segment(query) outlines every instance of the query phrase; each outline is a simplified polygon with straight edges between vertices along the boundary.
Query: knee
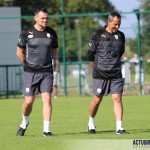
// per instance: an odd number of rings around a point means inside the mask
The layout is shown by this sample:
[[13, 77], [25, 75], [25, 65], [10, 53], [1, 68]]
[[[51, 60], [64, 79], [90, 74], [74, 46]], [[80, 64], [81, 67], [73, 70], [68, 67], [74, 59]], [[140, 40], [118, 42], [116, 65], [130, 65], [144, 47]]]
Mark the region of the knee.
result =
[[117, 95], [113, 97], [113, 101], [117, 103], [122, 103], [122, 99], [120, 95]]
[[98, 106], [100, 104], [101, 100], [98, 96], [94, 96], [92, 101], [93, 101], [94, 104]]
[[25, 108], [32, 108], [33, 102], [29, 102], [25, 101], [23, 105], [24, 105]]
[[32, 107], [32, 106], [34, 102], [34, 98], [32, 99], [29, 98], [25, 98], [24, 103], [25, 106], [28, 107]]

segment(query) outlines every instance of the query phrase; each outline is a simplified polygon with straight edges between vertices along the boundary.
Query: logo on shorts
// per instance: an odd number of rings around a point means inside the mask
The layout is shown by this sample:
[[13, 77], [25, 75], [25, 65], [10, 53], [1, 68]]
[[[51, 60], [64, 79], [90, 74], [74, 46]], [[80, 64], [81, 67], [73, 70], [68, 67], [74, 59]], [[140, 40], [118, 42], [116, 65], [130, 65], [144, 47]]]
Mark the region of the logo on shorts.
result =
[[30, 89], [28, 88], [26, 88], [26, 92], [29, 93]]
[[100, 87], [97, 88], [97, 93], [101, 93], [101, 91], [102, 91]]

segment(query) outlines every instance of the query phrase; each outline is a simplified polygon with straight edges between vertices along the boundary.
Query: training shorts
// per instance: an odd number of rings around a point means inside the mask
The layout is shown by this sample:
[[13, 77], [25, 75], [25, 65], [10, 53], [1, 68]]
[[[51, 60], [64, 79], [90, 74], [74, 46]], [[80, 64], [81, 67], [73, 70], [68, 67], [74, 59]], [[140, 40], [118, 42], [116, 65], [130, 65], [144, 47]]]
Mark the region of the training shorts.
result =
[[45, 92], [52, 93], [53, 89], [53, 74], [49, 72], [40, 73], [24, 72], [23, 75], [24, 75], [23, 78], [24, 76], [23, 83], [24, 81], [23, 85], [24, 83], [23, 88], [23, 95], [26, 96], [34, 96], [38, 94], [36, 93], [43, 93]]
[[93, 94], [98, 96], [102, 95], [113, 94], [122, 94], [123, 92], [123, 82], [122, 78], [117, 78], [119, 79], [111, 79], [107, 80], [99, 79], [93, 79]]

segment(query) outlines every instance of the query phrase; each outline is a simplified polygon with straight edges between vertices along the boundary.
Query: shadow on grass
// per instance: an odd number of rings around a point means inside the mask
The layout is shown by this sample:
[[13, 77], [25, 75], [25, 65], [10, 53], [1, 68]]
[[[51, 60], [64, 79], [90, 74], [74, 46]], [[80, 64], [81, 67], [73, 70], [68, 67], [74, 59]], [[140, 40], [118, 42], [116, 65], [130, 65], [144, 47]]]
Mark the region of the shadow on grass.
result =
[[[111, 134], [115, 134], [115, 130], [104, 130], [102, 131], [96, 131], [96, 134], [89, 134], [87, 131], [83, 132], [75, 132], [61, 133], [55, 133], [57, 134], [54, 133], [52, 137], [57, 137], [62, 136], [60, 137], [65, 136], [69, 136], [73, 135], [71, 136], [84, 135], [82, 136], [88, 135], [92, 135], [90, 136], [95, 135], [100, 135]], [[150, 129], [130, 129], [132, 130], [127, 130], [129, 133], [129, 135], [137, 134], [142, 133], [150, 133]], [[28, 133], [24, 136], [29, 137], [36, 137], [38, 136], [35, 134]], [[38, 135], [40, 137], [44, 136], [41, 134], [42, 135]]]
[[150, 129], [134, 129], [130, 130], [132, 133], [145, 133], [150, 132]]
[[[150, 132], [150, 129], [130, 129], [132, 130], [128, 130], [126, 131], [130, 133], [128, 134], [135, 134], [142, 133], [146, 133]], [[84, 134], [90, 135], [87, 131], [85, 132], [71, 132], [73, 133], [69, 132], [71, 133], [66, 133], [56, 134], [56, 136], [63, 135], [86, 135]], [[100, 135], [105, 134], [114, 134], [115, 132], [115, 130], [104, 130], [102, 131], [96, 131], [96, 134], [102, 134]]]
[[[72, 133], [74, 132], [70, 133], [65, 133], [57, 134], [57, 136], [62, 135], [81, 135], [82, 134], [83, 135], [88, 134], [86, 135], [90, 135], [87, 131], [85, 132], [76, 132]], [[105, 131], [96, 131], [96, 134], [103, 134], [110, 133], [108, 134], [112, 133], [115, 133], [115, 131], [113, 130], [109, 130]], [[94, 135], [94, 134], [93, 133], [93, 135]]]

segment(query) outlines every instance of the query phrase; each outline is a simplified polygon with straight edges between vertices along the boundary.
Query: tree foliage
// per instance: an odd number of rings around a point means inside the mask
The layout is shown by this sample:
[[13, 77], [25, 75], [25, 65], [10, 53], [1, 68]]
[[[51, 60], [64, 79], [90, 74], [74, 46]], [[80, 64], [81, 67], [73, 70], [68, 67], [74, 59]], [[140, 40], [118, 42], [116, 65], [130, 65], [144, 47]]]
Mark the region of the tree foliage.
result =
[[[140, 20], [142, 20], [142, 24], [140, 24], [141, 32], [140, 36], [141, 38], [141, 53], [143, 57], [148, 57], [148, 55], [150, 55], [149, 41], [150, 33], [150, 25], [149, 27], [150, 21], [150, 14], [148, 13], [143, 13], [145, 14], [140, 14]], [[130, 47], [131, 51], [138, 53], [137, 52], [138, 46], [137, 41], [138, 43], [138, 33], [135, 39], [130, 39], [128, 43]], [[142, 3], [141, 4], [140, 8], [142, 8], [139, 10], [148, 11], [150, 10], [150, 5], [149, 0], [144, 0], [140, 2]]]
[[[77, 60], [78, 59], [78, 55], [79, 49], [81, 49], [82, 59], [86, 59], [88, 43], [91, 35], [93, 31], [97, 29], [101, 26], [98, 21], [94, 21], [97, 20], [101, 20], [105, 21], [106, 16], [102, 16], [95, 19], [92, 17], [75, 17], [65, 18], [65, 21], [63, 22], [61, 18], [50, 18], [49, 21], [48, 25], [55, 29], [57, 31], [59, 39], [59, 52], [62, 57], [62, 33], [61, 26], [64, 22], [65, 28], [65, 35], [66, 53], [67, 59], [73, 60]], [[67, 14], [76, 14], [85, 13], [110, 12], [115, 11], [115, 7], [107, 0], [104, 1], [100, 0], [90, 1], [92, 0], [64, 0], [64, 13]], [[33, 0], [35, 1], [27, 0], [14, 0], [13, 2], [13, 6], [17, 6], [21, 7], [21, 15], [24, 16], [33, 16], [33, 13], [34, 9], [42, 7], [46, 7], [48, 10], [50, 15], [57, 14], [61, 14], [62, 12], [62, 3], [61, 5], [62, 0]], [[30, 19], [22, 19], [22, 29], [25, 29], [34, 24], [34, 21]]]
[[[142, 20], [141, 29], [141, 54], [144, 59], [150, 58], [150, 50], [149, 46], [150, 30], [150, 25], [149, 27], [150, 21], [150, 14], [148, 13], [143, 13], [145, 14], [140, 14], [140, 20]], [[137, 53], [138, 47], [138, 34], [137, 37], [134, 39], [129, 39], [128, 44], [130, 48], [131, 51], [135, 53]], [[140, 5], [141, 10], [145, 11], [145, 12], [150, 10], [150, 5], [149, 0], [145, 0], [141, 1], [141, 7]], [[144, 66], [147, 73], [149, 73], [150, 71], [149, 64], [147, 63], [145, 63], [145, 66]]]
[[[141, 39], [142, 43], [142, 48], [144, 55], [150, 55], [150, 48], [149, 44], [150, 32], [150, 25], [149, 27], [150, 23], [150, 14], [145, 14], [141, 15], [141, 17], [143, 22], [142, 31], [142, 41]], [[145, 11], [146, 11], [150, 10], [150, 5], [149, 0], [143, 0], [141, 4], [141, 8]]]

